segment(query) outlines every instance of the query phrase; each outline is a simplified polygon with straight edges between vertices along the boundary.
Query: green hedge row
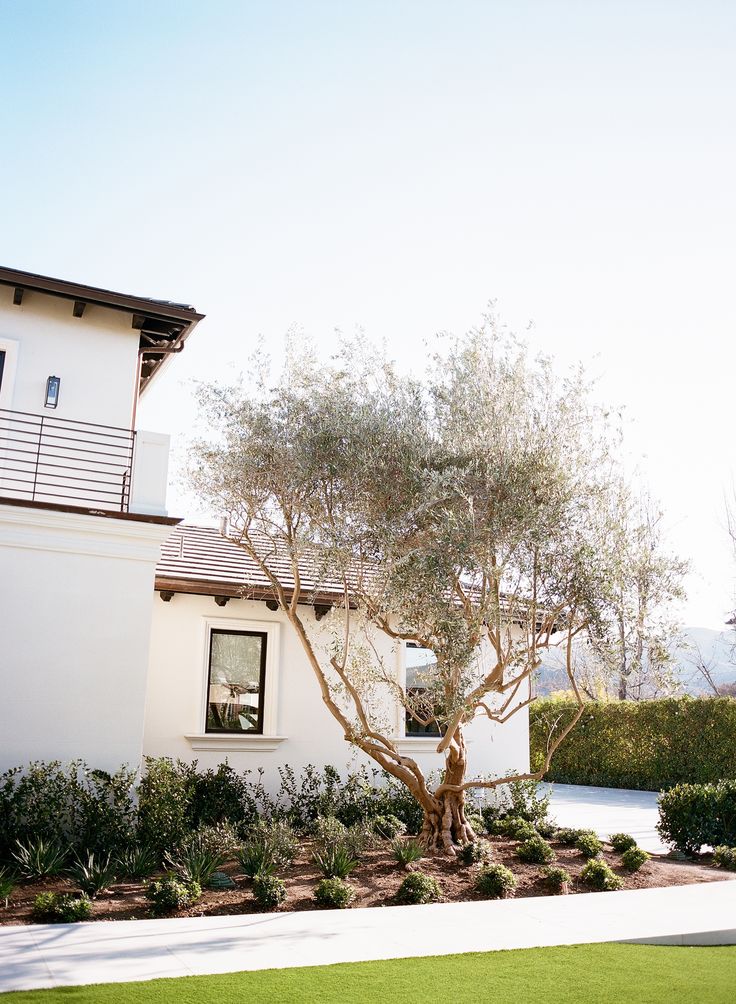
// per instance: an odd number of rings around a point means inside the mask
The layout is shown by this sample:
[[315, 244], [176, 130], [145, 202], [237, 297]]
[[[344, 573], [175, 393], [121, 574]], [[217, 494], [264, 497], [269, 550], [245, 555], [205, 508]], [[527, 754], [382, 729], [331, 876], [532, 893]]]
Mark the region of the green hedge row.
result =
[[[663, 791], [680, 783], [710, 783], [725, 779], [736, 779], [736, 698], [690, 698], [662, 699], [664, 700], [588, 703], [580, 720], [555, 753], [546, 780], [564, 783]], [[574, 714], [577, 706], [573, 700], [541, 699], [530, 705], [530, 739], [532, 764], [538, 769], [544, 758], [550, 731], [560, 729]]]

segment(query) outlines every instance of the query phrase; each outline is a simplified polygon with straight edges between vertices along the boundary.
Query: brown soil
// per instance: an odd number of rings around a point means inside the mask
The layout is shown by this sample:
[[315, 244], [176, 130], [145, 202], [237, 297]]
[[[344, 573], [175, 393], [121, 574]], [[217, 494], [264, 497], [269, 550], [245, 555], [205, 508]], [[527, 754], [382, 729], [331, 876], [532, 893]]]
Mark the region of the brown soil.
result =
[[[602, 856], [623, 880], [625, 889], [651, 888], [736, 879], [736, 875], [713, 868], [707, 855], [694, 862], [654, 856], [633, 876], [620, 866], [620, 856], [607, 846]], [[353, 906], [372, 907], [392, 905], [397, 889], [408, 871], [395, 863], [388, 844], [367, 852], [349, 880], [357, 892]], [[237, 882], [237, 889], [229, 891], [205, 891], [200, 901], [181, 916], [208, 916], [262, 912], [252, 895], [251, 884], [241, 873], [235, 861], [222, 868]], [[454, 859], [435, 855], [409, 867], [437, 878], [446, 903], [483, 899], [472, 887], [477, 868], [464, 866]], [[118, 883], [93, 902], [92, 920], [144, 919], [150, 917], [145, 892], [146, 881]], [[280, 910], [295, 911], [314, 909], [313, 893], [320, 876], [311, 859], [312, 848], [306, 841], [295, 863], [282, 874], [287, 886], [287, 900]], [[551, 893], [542, 880], [542, 866], [521, 863], [515, 853], [518, 842], [498, 837], [489, 837], [493, 847], [493, 860], [511, 868], [517, 879], [516, 897], [543, 896]], [[31, 910], [34, 899], [40, 892], [73, 891], [74, 887], [66, 879], [18, 883], [6, 908], [0, 905], [0, 925], [33, 923]], [[556, 863], [566, 868], [572, 876], [571, 893], [590, 892], [578, 877], [587, 860], [576, 850], [551, 841], [556, 853]]]

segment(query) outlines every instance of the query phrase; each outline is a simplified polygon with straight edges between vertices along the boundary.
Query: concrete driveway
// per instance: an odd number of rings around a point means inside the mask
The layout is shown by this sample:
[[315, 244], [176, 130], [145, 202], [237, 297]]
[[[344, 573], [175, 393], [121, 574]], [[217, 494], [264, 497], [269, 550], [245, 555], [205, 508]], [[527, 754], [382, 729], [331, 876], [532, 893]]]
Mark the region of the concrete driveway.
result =
[[601, 839], [608, 839], [612, 833], [621, 832], [632, 834], [642, 848], [651, 853], [664, 854], [671, 849], [663, 843], [656, 830], [658, 818], [657, 801], [658, 793], [644, 791], [560, 784], [544, 784], [539, 787], [551, 792], [550, 814], [560, 826], [593, 829]]

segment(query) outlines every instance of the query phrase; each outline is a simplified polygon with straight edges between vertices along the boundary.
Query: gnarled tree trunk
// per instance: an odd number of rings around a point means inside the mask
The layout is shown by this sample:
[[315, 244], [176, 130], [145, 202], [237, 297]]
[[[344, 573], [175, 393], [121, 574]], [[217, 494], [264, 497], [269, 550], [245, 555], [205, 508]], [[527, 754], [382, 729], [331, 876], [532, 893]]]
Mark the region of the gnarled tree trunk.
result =
[[420, 838], [430, 852], [453, 854], [459, 846], [476, 840], [476, 835], [465, 814], [465, 795], [463, 791], [447, 790], [446, 785], [460, 785], [464, 782], [467, 763], [465, 743], [460, 728], [446, 752], [444, 779], [437, 792], [431, 796], [431, 803], [424, 804], [424, 820]]

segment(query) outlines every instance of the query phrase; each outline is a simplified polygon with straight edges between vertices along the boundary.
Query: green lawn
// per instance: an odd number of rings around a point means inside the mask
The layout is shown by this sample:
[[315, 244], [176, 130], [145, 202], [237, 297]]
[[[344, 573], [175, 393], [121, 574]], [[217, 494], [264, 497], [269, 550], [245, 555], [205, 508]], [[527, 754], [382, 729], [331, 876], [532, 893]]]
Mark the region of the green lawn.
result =
[[736, 1000], [736, 947], [710, 948], [689, 948], [610, 944], [523, 950], [244, 973], [14, 993], [5, 995], [8, 1004], [162, 1004], [228, 1004], [242, 1001], [251, 1004], [294, 1002], [337, 1004], [362, 1004], [373, 1001], [407, 1004], [490, 1002], [515, 1004], [604, 1004], [615, 1001], [630, 1004], [731, 1004]]

